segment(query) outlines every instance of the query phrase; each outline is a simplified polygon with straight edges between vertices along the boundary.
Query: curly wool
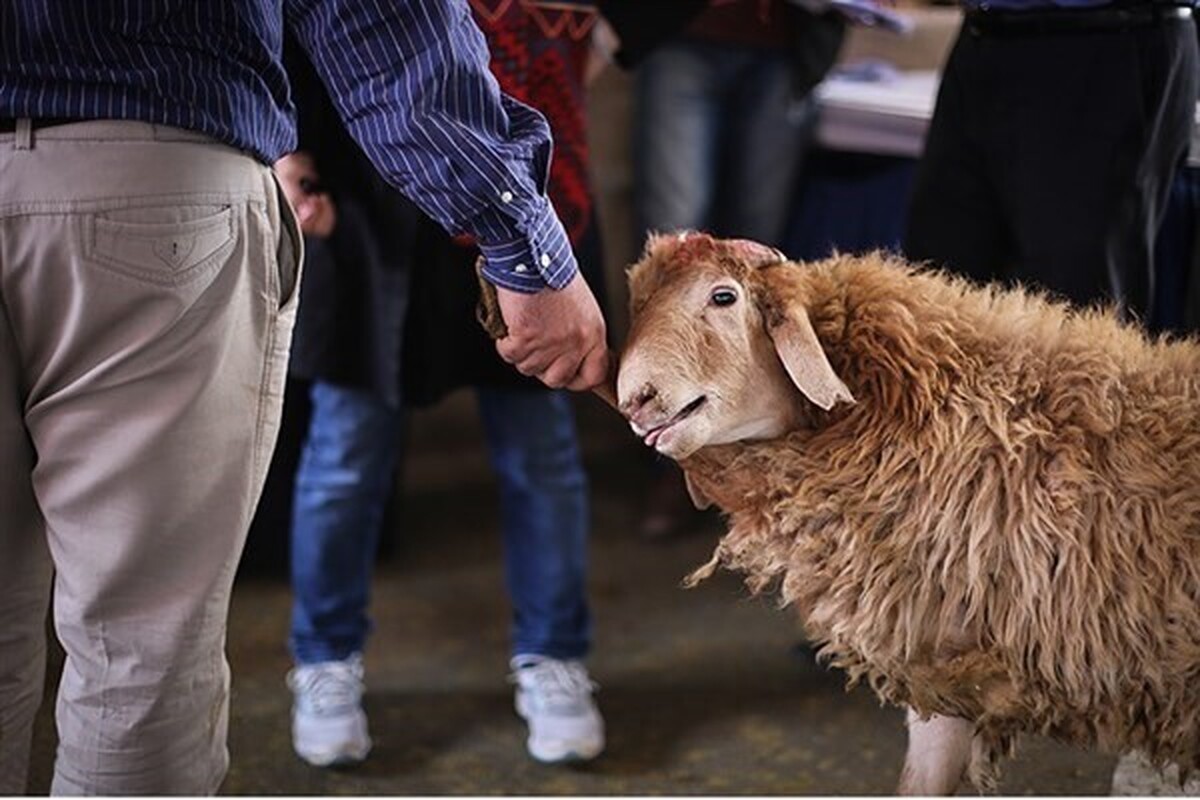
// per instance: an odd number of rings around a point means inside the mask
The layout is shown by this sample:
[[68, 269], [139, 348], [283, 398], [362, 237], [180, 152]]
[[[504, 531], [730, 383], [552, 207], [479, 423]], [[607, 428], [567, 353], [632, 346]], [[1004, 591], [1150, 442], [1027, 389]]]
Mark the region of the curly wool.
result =
[[754, 592], [777, 588], [783, 605], [793, 605], [825, 658], [848, 671], [852, 684], [864, 679], [887, 701], [976, 722], [978, 754], [971, 778], [988, 787], [996, 758], [1010, 750], [1016, 733], [1033, 732], [1112, 751], [1138, 748], [1158, 763], [1175, 762], [1186, 770], [1200, 766], [1200, 343], [1151, 341], [1102, 310], [1077, 311], [1033, 293], [982, 288], [876, 255], [762, 269], [754, 278], [761, 305], [799, 304], [806, 309], [834, 368], [858, 399], [855, 405], [812, 411], [810, 423], [778, 440], [708, 448], [682, 462], [691, 480], [728, 514], [730, 527], [698, 581], [720, 564], [744, 572]]

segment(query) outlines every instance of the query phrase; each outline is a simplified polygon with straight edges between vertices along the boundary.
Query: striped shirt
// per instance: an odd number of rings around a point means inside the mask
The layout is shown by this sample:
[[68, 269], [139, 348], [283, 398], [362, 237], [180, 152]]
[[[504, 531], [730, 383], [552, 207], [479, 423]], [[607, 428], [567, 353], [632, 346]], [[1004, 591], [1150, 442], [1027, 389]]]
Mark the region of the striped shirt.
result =
[[1113, 4], [1113, 0], [963, 0], [963, 5], [969, 9], [1020, 10], [1039, 10], [1059, 8], [1096, 8]]
[[282, 62], [283, 25], [289, 25], [328, 87], [346, 126], [384, 176], [451, 232], [474, 235], [485, 258], [484, 276], [499, 286], [526, 292], [565, 287], [578, 269], [567, 238], [545, 192], [552, 149], [549, 128], [540, 113], [501, 93], [488, 67], [489, 53], [464, 0], [5, 0], [0, 3], [0, 117], [138, 120], [199, 131], [272, 163], [295, 147], [294, 111]]

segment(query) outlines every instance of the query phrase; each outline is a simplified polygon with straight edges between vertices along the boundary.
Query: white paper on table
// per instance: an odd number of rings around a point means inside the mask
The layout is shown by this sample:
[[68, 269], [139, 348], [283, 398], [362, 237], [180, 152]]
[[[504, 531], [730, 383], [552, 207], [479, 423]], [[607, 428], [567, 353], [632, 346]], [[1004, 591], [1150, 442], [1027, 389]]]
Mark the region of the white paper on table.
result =
[[875, 0], [788, 0], [794, 4], [814, 13], [820, 13], [830, 9], [836, 10], [853, 23], [874, 27], [904, 35], [910, 34], [916, 25], [911, 17], [884, 6]]

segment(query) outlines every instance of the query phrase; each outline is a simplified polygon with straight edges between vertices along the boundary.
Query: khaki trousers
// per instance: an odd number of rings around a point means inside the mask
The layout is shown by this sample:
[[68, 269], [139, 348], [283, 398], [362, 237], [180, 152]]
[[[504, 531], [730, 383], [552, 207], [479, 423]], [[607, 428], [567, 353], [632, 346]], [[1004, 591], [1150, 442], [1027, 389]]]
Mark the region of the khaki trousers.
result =
[[197, 134], [135, 122], [87, 122], [33, 130], [22, 120], [14, 133], [0, 134], [0, 795], [24, 792], [33, 719], [42, 695], [45, 659], [44, 622], [53, 582], [53, 621], [67, 656], [57, 699], [58, 750], [52, 791], [59, 794], [213, 794], [229, 764], [226, 743], [229, 675], [224, 653], [227, 611], [234, 572], [277, 434], [287, 354], [295, 312], [301, 239], [269, 169], [248, 156]]

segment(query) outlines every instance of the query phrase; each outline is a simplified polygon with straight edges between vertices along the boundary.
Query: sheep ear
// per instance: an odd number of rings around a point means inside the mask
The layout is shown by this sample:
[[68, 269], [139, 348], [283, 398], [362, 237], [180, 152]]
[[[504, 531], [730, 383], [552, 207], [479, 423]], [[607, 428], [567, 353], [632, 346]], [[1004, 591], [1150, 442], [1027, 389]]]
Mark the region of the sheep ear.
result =
[[700, 510], [704, 510], [713, 505], [713, 501], [701, 490], [690, 474], [685, 471], [684, 475], [687, 491], [696, 509]]
[[830, 410], [838, 401], [852, 404], [856, 402], [851, 392], [833, 369], [805, 311], [801, 309], [789, 309], [779, 317], [768, 324], [768, 331], [777, 353], [793, 383], [810, 401], [824, 410]]

